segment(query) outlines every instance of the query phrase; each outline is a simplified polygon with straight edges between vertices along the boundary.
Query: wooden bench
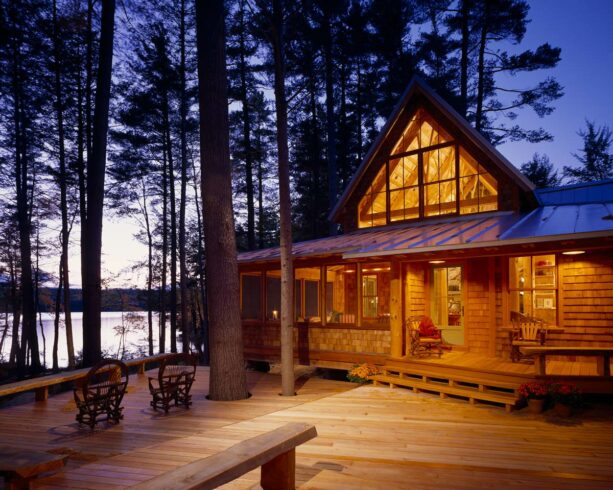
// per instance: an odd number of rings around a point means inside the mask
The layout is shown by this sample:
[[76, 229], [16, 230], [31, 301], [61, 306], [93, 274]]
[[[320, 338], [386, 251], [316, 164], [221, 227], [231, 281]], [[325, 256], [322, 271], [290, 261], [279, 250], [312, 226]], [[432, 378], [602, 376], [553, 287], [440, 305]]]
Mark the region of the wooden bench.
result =
[[26, 450], [17, 450], [13, 447], [4, 446], [0, 446], [0, 476], [3, 476], [5, 480], [5, 489], [10, 490], [25, 489], [30, 488], [30, 483], [32, 479], [36, 478], [39, 474], [57, 470], [63, 467], [68, 455], [60, 455]]
[[[48, 397], [48, 387], [55, 385], [84, 378], [89, 371], [89, 368], [77, 369], [79, 370], [68, 371], [10, 383], [4, 385], [0, 385], [0, 397], [35, 390], [35, 401], [46, 401]], [[138, 371], [140, 375], [145, 373], [146, 364], [159, 362], [169, 354], [161, 354], [153, 356], [124, 361], [128, 367], [138, 366]]]
[[290, 490], [295, 488], [295, 447], [317, 436], [316, 428], [311, 425], [299, 423], [290, 423], [272, 431], [241, 442], [221, 452], [193, 462], [157, 477], [143, 482], [131, 488], [144, 490], [183, 489], [212, 489], [229, 482], [261, 466], [261, 487], [265, 490]]
[[597, 376], [611, 377], [610, 366], [610, 357], [613, 352], [613, 348], [599, 347], [583, 347], [561, 346], [540, 346], [536, 347], [522, 347], [521, 350], [524, 355], [535, 357], [535, 371], [536, 375], [546, 375], [546, 356], [551, 355], [576, 356], [592, 356], [599, 357], [597, 365]]

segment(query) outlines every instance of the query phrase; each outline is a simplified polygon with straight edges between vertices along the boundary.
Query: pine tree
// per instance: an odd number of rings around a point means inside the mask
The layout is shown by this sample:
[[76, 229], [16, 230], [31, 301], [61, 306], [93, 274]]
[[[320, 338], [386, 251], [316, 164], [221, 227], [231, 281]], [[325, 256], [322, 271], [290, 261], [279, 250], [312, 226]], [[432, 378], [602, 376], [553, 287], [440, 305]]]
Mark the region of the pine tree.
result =
[[535, 153], [530, 161], [522, 164], [520, 169], [523, 174], [538, 188], [555, 187], [561, 185], [561, 180], [558, 174], [558, 172], [553, 169], [553, 165], [547, 155], [542, 155]]
[[583, 147], [580, 152], [572, 155], [583, 165], [579, 167], [564, 166], [563, 173], [571, 182], [586, 182], [603, 180], [613, 178], [613, 152], [610, 151], [613, 144], [613, 133], [607, 125], [596, 127], [595, 123], [590, 121], [586, 121], [586, 129], [577, 132], [583, 139]]

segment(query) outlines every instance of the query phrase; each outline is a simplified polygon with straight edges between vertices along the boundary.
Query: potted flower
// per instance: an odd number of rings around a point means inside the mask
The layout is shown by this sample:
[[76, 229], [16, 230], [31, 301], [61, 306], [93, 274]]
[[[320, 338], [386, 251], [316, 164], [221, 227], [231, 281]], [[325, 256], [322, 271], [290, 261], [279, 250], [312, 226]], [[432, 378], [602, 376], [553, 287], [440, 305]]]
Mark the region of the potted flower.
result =
[[520, 385], [519, 392], [520, 397], [527, 402], [529, 411], [533, 413], [540, 413], [543, 411], [546, 399], [549, 392], [548, 387], [545, 383], [537, 382], [531, 382]]
[[364, 363], [362, 364], [357, 364], [348, 372], [347, 377], [349, 381], [357, 383], [364, 384], [370, 382], [369, 377], [373, 375], [379, 374], [378, 368], [372, 364]]
[[557, 383], [551, 385], [549, 391], [554, 403], [554, 411], [557, 415], [567, 417], [571, 415], [573, 409], [580, 406], [582, 397], [581, 392], [576, 386], [570, 383]]

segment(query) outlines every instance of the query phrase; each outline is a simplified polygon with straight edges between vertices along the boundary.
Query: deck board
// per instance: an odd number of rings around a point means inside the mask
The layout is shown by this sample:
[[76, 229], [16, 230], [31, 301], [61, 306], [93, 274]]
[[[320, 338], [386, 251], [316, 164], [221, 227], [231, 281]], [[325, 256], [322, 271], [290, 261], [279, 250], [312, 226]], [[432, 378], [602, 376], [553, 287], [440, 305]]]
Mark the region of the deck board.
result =
[[[117, 426], [100, 425], [94, 431], [76, 426], [70, 392], [53, 396], [46, 402], [30, 403], [0, 409], [0, 438], [16, 447], [58, 451], [70, 455], [64, 472], [37, 481], [36, 488], [121, 489], [229, 447], [238, 442], [291, 422], [302, 422], [315, 424], [320, 436], [297, 448], [297, 481], [302, 489], [374, 488], [473, 488], [481, 486], [545, 488], [612, 488], [613, 481], [613, 406], [597, 405], [579, 417], [564, 421], [546, 415], [534, 415], [519, 411], [508, 414], [498, 408], [485, 405], [472, 406], [460, 400], [441, 400], [436, 396], [369, 386], [354, 389], [349, 383], [313, 378], [298, 384], [298, 397], [279, 397], [280, 378], [271, 374], [249, 373], [250, 399], [237, 402], [211, 402], [205, 399], [209, 377], [206, 368], [198, 368], [192, 410], [172, 409], [168, 417], [157, 415], [148, 407], [149, 398], [144, 377], [131, 377], [131, 388], [125, 400], [125, 419]], [[259, 471], [253, 471], [222, 488], [229, 490], [249, 489], [258, 483]], [[468, 365], [474, 365], [474, 360], [464, 358]]]

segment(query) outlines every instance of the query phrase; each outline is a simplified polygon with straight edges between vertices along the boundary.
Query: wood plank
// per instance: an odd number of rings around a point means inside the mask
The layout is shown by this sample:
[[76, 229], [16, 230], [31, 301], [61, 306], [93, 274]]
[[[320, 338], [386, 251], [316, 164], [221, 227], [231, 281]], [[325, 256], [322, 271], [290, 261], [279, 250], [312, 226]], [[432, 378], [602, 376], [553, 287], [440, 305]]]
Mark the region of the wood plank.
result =
[[[305, 424], [291, 423], [272, 431], [241, 442], [224, 451], [181, 467], [173, 471], [166, 473], [160, 477], [148, 480], [132, 488], [146, 490], [165, 489], [212, 489], [233, 480], [247, 472], [265, 464], [286, 453], [293, 451], [295, 447], [317, 436], [317, 432], [314, 426]], [[288, 458], [284, 457], [272, 464], [272, 469], [283, 462], [288, 463]], [[270, 483], [272, 477], [268, 476], [265, 482]], [[288, 488], [280, 486], [270, 488]]]

